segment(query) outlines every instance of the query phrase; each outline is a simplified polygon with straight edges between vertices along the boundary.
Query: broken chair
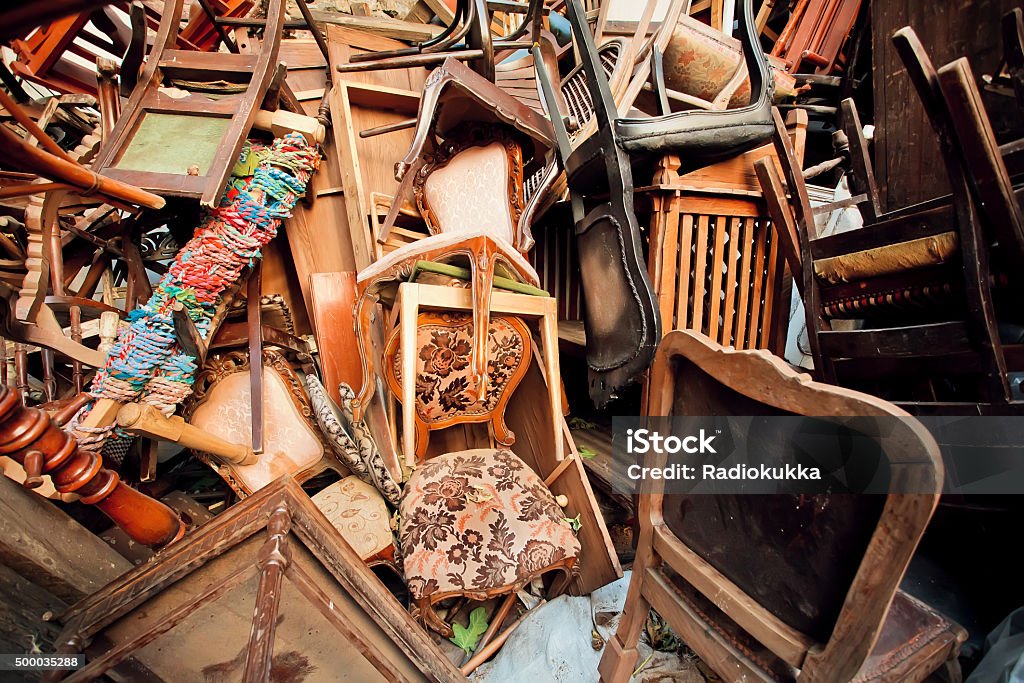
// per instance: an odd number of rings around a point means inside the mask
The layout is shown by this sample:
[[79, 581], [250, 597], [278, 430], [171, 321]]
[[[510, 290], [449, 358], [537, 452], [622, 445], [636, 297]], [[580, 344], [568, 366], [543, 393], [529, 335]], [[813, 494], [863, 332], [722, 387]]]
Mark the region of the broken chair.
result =
[[[845, 103], [854, 173], [851, 179], [865, 223], [862, 229], [819, 239], [801, 170], [784, 135], [776, 135], [775, 143], [793, 205], [769, 203], [775, 226], [785, 226], [779, 234], [792, 268], [801, 275], [809, 337], [816, 373], [825, 382], [870, 387], [914, 412], [980, 410], [1002, 412], [1016, 410], [1007, 372], [1020, 366], [1014, 346], [1003, 345], [998, 324], [1012, 321], [1013, 306], [997, 307], [1012, 285], [1013, 266], [1024, 252], [1024, 231], [1004, 167], [990, 130], [979, 126], [985, 111], [961, 89], [960, 100], [976, 103], [971, 124], [963, 107], [955, 120], [939, 86], [939, 77], [914, 32], [908, 26], [892, 38], [937, 134], [953, 199], [940, 199], [884, 214], [878, 209], [870, 165], [857, 130], [859, 124], [852, 103]], [[773, 167], [764, 164], [758, 171], [766, 196], [782, 197], [782, 185]], [[855, 330], [832, 330], [832, 319], [861, 319], [865, 327]], [[776, 113], [776, 128], [781, 132], [781, 120]]]
[[277, 59], [285, 15], [283, 0], [271, 0], [268, 6], [263, 45], [258, 54], [208, 53], [177, 49], [176, 44], [184, 0], [176, 0], [165, 8], [160, 28], [141, 75], [109, 139], [104, 141], [92, 168], [103, 177], [131, 181], [148, 190], [164, 195], [198, 198], [203, 206], [213, 207], [220, 198], [248, 134], [275, 78], [283, 78]]
[[[693, 331], [673, 331], [664, 338], [652, 370], [650, 416], [806, 416], [854, 430], [873, 444], [896, 478], [911, 488], [885, 495], [818, 494], [814, 495], [666, 494], [663, 480], [653, 480], [640, 498], [640, 539], [621, 623], [606, 648], [598, 670], [605, 683], [627, 682], [636, 665], [638, 641], [650, 609], [656, 609], [678, 635], [722, 680], [849, 681], [920, 681], [941, 668], [949, 681], [959, 681], [958, 650], [968, 634], [959, 625], [898, 588], [937, 503], [942, 488], [943, 468], [938, 446], [925, 427], [895, 406], [873, 396], [811, 381], [765, 350], [729, 350]], [[767, 436], [758, 449], [776, 442]]]

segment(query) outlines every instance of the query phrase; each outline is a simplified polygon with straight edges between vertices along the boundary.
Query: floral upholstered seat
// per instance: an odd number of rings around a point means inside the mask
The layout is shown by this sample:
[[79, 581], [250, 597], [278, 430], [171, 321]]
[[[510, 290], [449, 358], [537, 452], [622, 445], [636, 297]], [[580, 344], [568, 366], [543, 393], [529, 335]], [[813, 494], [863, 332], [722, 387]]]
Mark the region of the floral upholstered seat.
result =
[[479, 601], [515, 591], [546, 572], [558, 569], [571, 574], [580, 553], [580, 544], [551, 492], [539, 477], [516, 455], [505, 449], [476, 449], [440, 455], [419, 466], [405, 486], [400, 507], [400, 543], [405, 575], [415, 607], [414, 613], [428, 626], [448, 636], [452, 629], [433, 612], [432, 605], [440, 600], [458, 595]]
[[[504, 421], [505, 406], [528, 369], [532, 356], [532, 340], [529, 330], [520, 318], [512, 316], [491, 317], [488, 337], [488, 390], [481, 401], [477, 396], [477, 388], [470, 371], [473, 322], [471, 314], [429, 311], [419, 314], [417, 327], [416, 418], [415, 454], [418, 460], [426, 455], [430, 431], [464, 423], [487, 422], [496, 441], [501, 445], [510, 446], [516, 441], [514, 436]], [[395, 329], [385, 350], [385, 373], [390, 389], [402, 401], [400, 331]]]

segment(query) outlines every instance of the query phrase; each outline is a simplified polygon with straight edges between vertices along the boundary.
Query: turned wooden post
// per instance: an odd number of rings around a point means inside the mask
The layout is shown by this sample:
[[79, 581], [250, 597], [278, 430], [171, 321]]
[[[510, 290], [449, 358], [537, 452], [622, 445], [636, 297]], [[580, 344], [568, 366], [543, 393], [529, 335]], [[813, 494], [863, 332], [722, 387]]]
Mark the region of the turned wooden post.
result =
[[4, 386], [0, 386], [0, 454], [10, 457], [22, 465], [26, 473], [25, 487], [34, 488], [42, 484], [42, 475], [50, 474], [57, 492], [78, 494], [82, 503], [95, 505], [137, 542], [150, 546], [159, 547], [181, 538], [186, 528], [172, 508], [124, 484], [116, 473], [104, 468], [100, 454], [79, 449], [77, 442], [58, 427], [45, 411], [23, 406], [17, 393]]

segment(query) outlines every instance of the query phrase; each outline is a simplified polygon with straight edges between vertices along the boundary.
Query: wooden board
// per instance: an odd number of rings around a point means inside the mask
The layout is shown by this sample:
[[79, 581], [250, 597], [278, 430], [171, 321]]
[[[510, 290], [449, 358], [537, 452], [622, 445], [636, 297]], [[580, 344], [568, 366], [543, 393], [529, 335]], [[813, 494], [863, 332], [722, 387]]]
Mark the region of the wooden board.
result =
[[316, 273], [310, 275], [310, 288], [313, 304], [312, 315], [324, 385], [333, 401], [340, 402], [338, 387], [339, 382], [345, 382], [358, 391], [362, 383], [362, 363], [358, 353], [355, 332], [354, 309], [356, 298], [356, 273], [350, 271], [346, 272]]
[[[337, 74], [330, 102], [334, 136], [334, 147], [338, 156], [356, 271], [365, 267], [373, 260], [370, 231], [370, 219], [373, 193], [395, 194], [399, 185], [394, 179], [394, 163], [405, 156], [413, 137], [413, 131], [409, 129], [365, 139], [359, 137], [359, 131], [416, 117], [419, 96], [428, 72], [423, 67], [360, 73]], [[331, 25], [327, 30], [331, 67], [348, 62], [352, 52], [396, 49], [402, 47], [402, 43], [371, 34]]]
[[[891, 40], [894, 31], [909, 25], [914, 29], [936, 68], [962, 56], [967, 56], [976, 75], [995, 73], [1003, 54], [999, 26], [1002, 15], [1020, 3], [1015, 0], [959, 0], [937, 3], [923, 3], [918, 0], [890, 0], [872, 4], [872, 35], [875, 141], [874, 157], [875, 173], [884, 210], [893, 210], [950, 192], [935, 135]], [[1024, 136], [1024, 123], [1013, 99], [983, 91], [982, 96], [998, 140], [1002, 142]], [[866, 117], [862, 111], [862, 123], [868, 123]]]
[[131, 567], [129, 562], [47, 500], [28, 491], [5, 477], [0, 477], [0, 563], [61, 599], [70, 602], [94, 592]]
[[[319, 170], [311, 179], [309, 186], [312, 205], [302, 200], [293, 208], [292, 217], [284, 222], [284, 231], [287, 237], [292, 262], [307, 311], [312, 315], [312, 300], [309, 284], [310, 275], [319, 272], [334, 272], [355, 270], [355, 261], [347, 214], [337, 147], [334, 142], [334, 130], [328, 126], [326, 138], [322, 146], [323, 156]], [[305, 114], [312, 116], [317, 115], [325, 82], [326, 62], [314, 40], [286, 40], [282, 42], [281, 59], [288, 65], [287, 82], [292, 91], [298, 95]]]
[[422, 42], [434, 37], [443, 31], [442, 27], [431, 24], [420, 23], [375, 16], [356, 16], [313, 9], [311, 12], [314, 19], [318, 22], [372, 33], [388, 39], [413, 42]]

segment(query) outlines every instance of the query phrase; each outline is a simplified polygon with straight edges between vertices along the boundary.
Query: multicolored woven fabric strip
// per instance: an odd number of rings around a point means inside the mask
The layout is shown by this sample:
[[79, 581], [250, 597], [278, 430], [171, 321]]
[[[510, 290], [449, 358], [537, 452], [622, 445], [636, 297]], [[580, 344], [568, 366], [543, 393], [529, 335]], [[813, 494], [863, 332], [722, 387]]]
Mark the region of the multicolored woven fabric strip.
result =
[[[172, 305], [179, 300], [200, 333], [206, 337], [219, 300], [226, 289], [240, 280], [242, 271], [262, 257], [262, 248], [276, 236], [279, 227], [301, 196], [321, 160], [317, 149], [296, 132], [274, 140], [270, 146], [254, 141], [247, 142], [218, 207], [210, 211], [189, 242], [181, 250], [145, 305], [129, 313], [129, 326], [121, 330], [103, 368], [97, 372], [89, 392], [96, 398], [109, 398], [121, 402], [139, 401], [153, 405], [169, 417], [189, 394], [197, 368], [196, 359], [183, 351], [177, 342], [172, 317]], [[111, 433], [109, 428], [92, 430], [91, 437], [81, 441], [82, 447], [99, 451]], [[78, 430], [90, 407], [85, 408], [69, 427]]]

